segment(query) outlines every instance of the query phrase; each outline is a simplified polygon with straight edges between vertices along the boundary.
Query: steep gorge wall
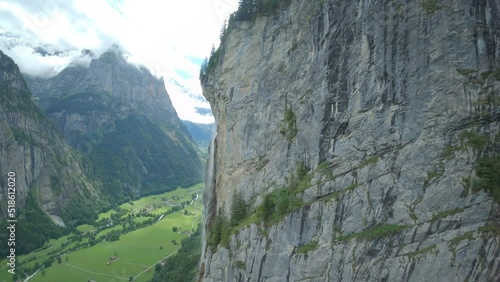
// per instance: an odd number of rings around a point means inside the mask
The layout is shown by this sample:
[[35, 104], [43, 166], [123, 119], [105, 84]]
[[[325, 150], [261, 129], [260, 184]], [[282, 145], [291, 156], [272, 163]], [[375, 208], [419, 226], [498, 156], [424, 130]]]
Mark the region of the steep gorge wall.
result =
[[31, 94], [17, 66], [10, 58], [0, 51], [0, 153], [1, 157], [0, 164], [2, 191], [0, 195], [0, 219], [7, 218], [7, 176], [10, 171], [16, 174], [16, 218], [25, 206], [29, 194], [33, 195], [34, 205], [38, 206], [51, 217], [54, 222], [60, 225], [64, 225], [78, 220], [82, 220], [88, 215], [80, 213], [82, 209], [92, 210], [92, 214], [98, 213], [95, 209], [100, 195], [100, 188], [96, 182], [92, 182], [85, 173], [84, 164], [80, 156], [76, 154], [64, 140], [57, 130], [31, 100]]
[[401, 281], [463, 281], [467, 280], [496, 281], [500, 279], [500, 206], [485, 190], [474, 187], [478, 159], [498, 159], [500, 115], [500, 4], [493, 0], [473, 0], [433, 1], [293, 1], [289, 8], [275, 16], [261, 17], [252, 22], [234, 22], [221, 49], [219, 62], [203, 87], [217, 120], [217, 134], [215, 158], [215, 186], [209, 213], [214, 215], [221, 206], [228, 208], [235, 192], [241, 192], [254, 209], [262, 203], [265, 194], [289, 185], [299, 163], [309, 168], [307, 183], [297, 193], [303, 204], [271, 225], [254, 222], [231, 236], [228, 246], [219, 245], [214, 253], [208, 248], [204, 258], [204, 281]]

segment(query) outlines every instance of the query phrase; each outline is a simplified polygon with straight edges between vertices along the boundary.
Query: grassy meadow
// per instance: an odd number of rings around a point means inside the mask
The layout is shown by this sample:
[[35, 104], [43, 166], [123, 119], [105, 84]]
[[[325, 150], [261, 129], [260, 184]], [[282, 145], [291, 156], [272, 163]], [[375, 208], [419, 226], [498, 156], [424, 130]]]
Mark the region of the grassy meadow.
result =
[[[38, 270], [30, 280], [34, 282], [85, 281], [90, 280], [111, 282], [112, 281], [148, 281], [153, 277], [155, 265], [168, 256], [174, 254], [180, 247], [180, 241], [190, 235], [196, 228], [202, 217], [202, 203], [201, 198], [203, 186], [199, 184], [189, 188], [181, 188], [164, 194], [148, 196], [132, 202], [126, 203], [113, 210], [100, 214], [94, 225], [82, 225], [77, 227], [77, 231], [73, 233], [47, 243], [44, 250], [17, 257], [16, 273], [20, 271], [20, 267], [24, 269], [29, 269], [28, 273]], [[6, 259], [0, 261], [0, 281], [12, 281], [12, 274], [7, 273]], [[117, 240], [107, 237], [114, 233], [120, 233]], [[51, 266], [46, 265], [48, 258], [52, 258]], [[194, 194], [198, 194], [197, 200], [193, 201]], [[177, 227], [177, 232], [173, 231], [173, 226]]]

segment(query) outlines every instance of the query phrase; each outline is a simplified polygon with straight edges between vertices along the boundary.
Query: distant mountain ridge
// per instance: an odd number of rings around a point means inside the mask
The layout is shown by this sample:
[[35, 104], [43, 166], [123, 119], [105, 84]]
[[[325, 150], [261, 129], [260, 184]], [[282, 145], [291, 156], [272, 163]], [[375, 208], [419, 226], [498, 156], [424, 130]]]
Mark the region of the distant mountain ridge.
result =
[[201, 181], [201, 164], [196, 146], [178, 116], [165, 89], [163, 80], [155, 77], [145, 68], [132, 65], [127, 62], [119, 49], [112, 48], [97, 59], [93, 59], [88, 67], [78, 66], [69, 66], [54, 77], [47, 79], [27, 77], [28, 84], [40, 106], [61, 131], [70, 144], [84, 154], [94, 164], [96, 176], [102, 180], [105, 193], [110, 196], [111, 202], [122, 202], [132, 198], [191, 185]]
[[[0, 51], [0, 170], [3, 176], [13, 171], [16, 175], [16, 217], [20, 221], [16, 227], [17, 237], [20, 246], [15, 250], [20, 254], [29, 252], [42, 246], [47, 239], [60, 236], [79, 224], [92, 222], [98, 213], [115, 205], [141, 196], [190, 186], [201, 181], [202, 172], [200, 159], [202, 155], [186, 128], [178, 117], [161, 80], [153, 77], [147, 69], [128, 64], [118, 50], [111, 50], [91, 62], [89, 67], [73, 65], [65, 69], [54, 77], [46, 79], [28, 77], [24, 78], [13, 60]], [[6, 232], [7, 190], [3, 189], [0, 193], [0, 241], [5, 243], [8, 237]], [[0, 244], [0, 255], [6, 254], [6, 244]], [[7, 178], [2, 177], [0, 183], [6, 188]]]
[[203, 147], [208, 148], [210, 141], [214, 134], [215, 130], [215, 124], [213, 123], [209, 124], [205, 124], [197, 123], [186, 120], [182, 120], [182, 122], [187, 129], [190, 133], [193, 138], [193, 139], [199, 146]]
[[88, 67], [80, 65], [70, 65], [55, 76], [49, 79], [33, 77], [25, 75], [26, 79], [34, 97], [39, 98], [38, 104], [45, 110], [56, 99], [83, 92], [102, 92], [127, 102], [128, 107], [138, 111], [152, 119], [163, 122], [167, 120], [173, 125], [180, 126], [180, 121], [164, 86], [163, 78], [156, 79], [147, 68], [130, 64], [126, 60], [121, 50], [113, 46], [109, 51], [105, 52], [97, 59], [93, 59]]
[[[17, 253], [28, 252], [41, 246], [47, 238], [61, 234], [63, 228], [57, 228], [54, 223], [63, 226], [73, 226], [91, 219], [99, 213], [99, 207], [106, 205], [106, 201], [102, 197], [101, 186], [88, 169], [88, 163], [66, 143], [61, 135], [49, 120], [36, 106], [31, 100], [31, 94], [17, 66], [13, 60], [0, 51], [0, 169], [2, 177], [0, 181], [2, 187], [7, 187], [7, 176], [9, 172], [15, 174], [16, 200], [16, 211], [15, 218], [19, 220], [16, 228], [18, 244]], [[5, 228], [7, 213], [7, 189], [1, 189], [0, 194], [0, 242], [6, 242]], [[0, 254], [4, 255], [7, 244], [0, 244]]]

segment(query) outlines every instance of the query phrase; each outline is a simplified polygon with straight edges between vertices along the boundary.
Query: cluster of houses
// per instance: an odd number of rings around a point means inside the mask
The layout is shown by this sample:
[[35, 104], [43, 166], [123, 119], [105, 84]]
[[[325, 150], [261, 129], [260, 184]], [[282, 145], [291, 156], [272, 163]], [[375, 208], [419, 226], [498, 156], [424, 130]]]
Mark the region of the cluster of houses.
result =
[[[158, 203], [155, 201], [150, 205], [146, 205], [145, 207], [141, 209], [141, 212], [145, 212], [146, 213], [159, 208], [163, 206], [168, 206], [173, 207], [178, 206], [180, 205], [176, 202], [172, 200], [163, 200], [163, 201]], [[174, 200], [179, 196], [174, 196], [173, 198]]]

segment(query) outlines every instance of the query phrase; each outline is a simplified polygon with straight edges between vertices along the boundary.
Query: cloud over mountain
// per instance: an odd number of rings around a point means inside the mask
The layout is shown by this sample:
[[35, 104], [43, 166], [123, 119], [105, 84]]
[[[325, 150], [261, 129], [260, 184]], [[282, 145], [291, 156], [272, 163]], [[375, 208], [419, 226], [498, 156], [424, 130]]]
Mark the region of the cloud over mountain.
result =
[[23, 72], [36, 76], [53, 76], [72, 62], [85, 65], [91, 61], [90, 54], [82, 53], [82, 49], [90, 49], [97, 57], [115, 43], [122, 47], [127, 55], [128, 62], [146, 66], [156, 75], [175, 80], [190, 90], [191, 96], [175, 97], [177, 95], [185, 95], [184, 91], [172, 91], [167, 88], [181, 118], [204, 122], [191, 115], [199, 105], [195, 105], [190, 110], [187, 104], [197, 100], [201, 95], [201, 89], [197, 80], [200, 62], [208, 55], [213, 43], [218, 44], [219, 31], [223, 21], [237, 6], [237, 0], [210, 0], [158, 1], [148, 0], [144, 1], [122, 0], [92, 1], [76, 0], [64, 1], [50, 0], [45, 2], [22, 0], [17, 1], [9, 0], [0, 3], [0, 48], [17, 62]]

